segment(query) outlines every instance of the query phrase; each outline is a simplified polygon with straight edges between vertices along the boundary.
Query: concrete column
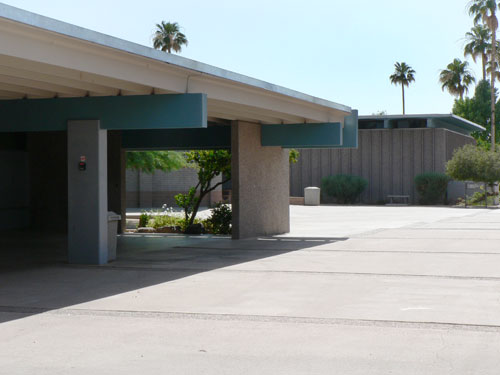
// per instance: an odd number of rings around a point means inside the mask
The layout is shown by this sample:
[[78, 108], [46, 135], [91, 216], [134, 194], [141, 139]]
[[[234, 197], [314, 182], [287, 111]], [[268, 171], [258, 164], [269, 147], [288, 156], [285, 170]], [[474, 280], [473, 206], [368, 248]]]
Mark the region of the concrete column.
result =
[[289, 161], [288, 152], [280, 147], [261, 147], [261, 128], [259, 124], [243, 122], [233, 122], [231, 131], [232, 175], [233, 239], [249, 238], [264, 235], [270, 235], [286, 233], [290, 231], [289, 210]]
[[[69, 121], [67, 134], [68, 140], [68, 259], [70, 263], [87, 264], [106, 264], [108, 259], [107, 216], [108, 203], [107, 196], [107, 130], [100, 130], [100, 124], [98, 120], [89, 120], [85, 121]], [[79, 170], [79, 163], [84, 157], [87, 165], [85, 170]]]
[[126, 153], [122, 146], [122, 142], [121, 131], [108, 131], [108, 198], [108, 210], [121, 215], [122, 219], [118, 226], [118, 232], [123, 233], [126, 228]]
[[384, 122], [384, 129], [392, 129], [392, 125], [390, 120], [389, 119], [385, 119]]

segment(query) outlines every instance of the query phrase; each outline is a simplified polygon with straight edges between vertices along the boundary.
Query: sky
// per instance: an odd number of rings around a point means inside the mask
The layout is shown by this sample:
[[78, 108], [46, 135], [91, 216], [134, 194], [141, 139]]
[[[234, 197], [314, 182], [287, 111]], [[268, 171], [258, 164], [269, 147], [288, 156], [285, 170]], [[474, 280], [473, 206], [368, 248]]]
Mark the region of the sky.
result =
[[[416, 71], [415, 82], [406, 90], [406, 113], [450, 113], [455, 99], [448, 93], [442, 91], [438, 80], [440, 71], [455, 58], [463, 59], [464, 34], [473, 26], [467, 11], [468, 0], [360, 0], [356, 1], [334, 0], [254, 0], [250, 1], [230, 0], [133, 1], [129, 0], [2, 0], [6, 4], [151, 47], [155, 25], [161, 21], [179, 22], [190, 43], [179, 55], [256, 78], [358, 109], [361, 115], [368, 115], [382, 111], [392, 114], [402, 114], [401, 87], [391, 85], [389, 77], [394, 71], [394, 62], [406, 62]], [[469, 60], [476, 78], [480, 80], [480, 65]]]

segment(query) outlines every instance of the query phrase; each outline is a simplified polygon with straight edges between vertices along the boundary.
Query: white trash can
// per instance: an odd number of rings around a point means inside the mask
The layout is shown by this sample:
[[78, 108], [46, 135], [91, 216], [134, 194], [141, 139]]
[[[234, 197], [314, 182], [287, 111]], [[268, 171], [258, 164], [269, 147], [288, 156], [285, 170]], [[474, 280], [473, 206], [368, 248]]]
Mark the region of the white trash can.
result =
[[121, 216], [112, 211], [108, 211], [108, 261], [112, 261], [116, 259], [117, 236], [118, 226], [118, 222], [121, 221]]
[[306, 187], [304, 190], [304, 203], [305, 205], [314, 206], [320, 205], [320, 188], [316, 187]]

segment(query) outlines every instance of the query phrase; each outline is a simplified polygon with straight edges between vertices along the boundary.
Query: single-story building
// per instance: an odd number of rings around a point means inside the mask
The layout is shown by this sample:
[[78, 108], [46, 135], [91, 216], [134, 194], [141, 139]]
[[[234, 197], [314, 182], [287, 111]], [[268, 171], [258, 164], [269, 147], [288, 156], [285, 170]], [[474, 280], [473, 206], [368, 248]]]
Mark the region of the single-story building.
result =
[[125, 214], [125, 150], [205, 149], [224, 148], [232, 151], [233, 238], [241, 238], [289, 232], [289, 168], [287, 147], [351, 147], [357, 143], [357, 112], [348, 106], [321, 99], [202, 63], [153, 49], [29, 12], [0, 3], [0, 162], [0, 229], [29, 228], [42, 231], [60, 231], [68, 235], [68, 260], [73, 263], [101, 264], [108, 262], [107, 211]]
[[[361, 198], [362, 203], [373, 204], [386, 202], [389, 195], [408, 195], [411, 203], [417, 203], [417, 195], [414, 183], [415, 176], [424, 172], [445, 172], [445, 164], [452, 156], [454, 150], [466, 144], [474, 143], [471, 133], [485, 130], [480, 125], [451, 114], [424, 114], [420, 115], [397, 115], [359, 116], [359, 148], [347, 149], [300, 149], [299, 162], [290, 166], [290, 195], [300, 197], [304, 195], [304, 188], [310, 186], [320, 186], [322, 177], [338, 174], [358, 175], [368, 180], [368, 186]], [[453, 195], [462, 194], [464, 190], [453, 186]]]

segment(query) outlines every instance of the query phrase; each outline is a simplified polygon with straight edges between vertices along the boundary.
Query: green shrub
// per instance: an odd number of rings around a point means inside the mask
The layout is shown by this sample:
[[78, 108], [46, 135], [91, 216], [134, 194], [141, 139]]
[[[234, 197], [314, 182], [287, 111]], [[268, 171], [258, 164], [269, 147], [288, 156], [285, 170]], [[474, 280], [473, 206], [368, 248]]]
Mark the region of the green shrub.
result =
[[329, 197], [335, 198], [339, 204], [351, 204], [356, 202], [361, 194], [366, 188], [368, 184], [367, 180], [359, 176], [338, 174], [339, 175], [329, 176], [322, 178], [321, 185], [322, 193]]
[[500, 152], [493, 152], [482, 149], [473, 145], [465, 145], [465, 146], [456, 150], [455, 151], [451, 160], [447, 162], [446, 171], [449, 176], [455, 180], [464, 181], [485, 182], [491, 184], [500, 180]]
[[211, 215], [204, 223], [206, 230], [214, 234], [231, 234], [232, 213], [231, 206], [219, 202], [212, 210]]
[[419, 204], [426, 205], [441, 204], [445, 203], [446, 192], [450, 179], [447, 175], [440, 173], [432, 172], [428, 172], [417, 175], [414, 180], [417, 191], [419, 195]]
[[149, 226], [155, 228], [155, 229], [166, 226], [179, 226], [182, 228], [185, 224], [185, 220], [181, 217], [170, 215], [163, 215], [159, 214], [161, 215], [155, 215], [150, 218], [149, 222]]
[[142, 212], [139, 218], [139, 222], [138, 227], [147, 227], [151, 216], [150, 214], [146, 212]]
[[[493, 205], [495, 205], [495, 201], [494, 198], [495, 194], [493, 192], [485, 191], [485, 187], [481, 186], [480, 189], [482, 191], [476, 191], [472, 196], [468, 197], [467, 204], [473, 206]], [[485, 203], [485, 199], [487, 200]], [[464, 203], [465, 205], [465, 200]]]

